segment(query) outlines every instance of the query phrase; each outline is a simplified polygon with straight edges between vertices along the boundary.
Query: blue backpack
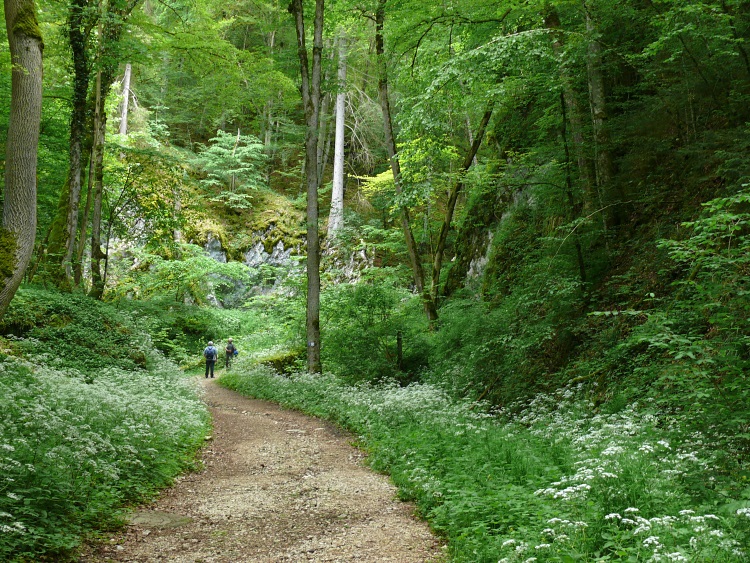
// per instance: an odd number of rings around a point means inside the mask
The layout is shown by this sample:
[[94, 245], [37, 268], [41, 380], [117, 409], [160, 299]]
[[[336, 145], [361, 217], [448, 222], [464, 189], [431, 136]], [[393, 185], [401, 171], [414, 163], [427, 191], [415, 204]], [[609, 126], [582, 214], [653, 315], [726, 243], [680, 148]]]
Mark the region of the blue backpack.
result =
[[207, 360], [216, 360], [218, 355], [218, 350], [213, 346], [208, 346], [204, 351], [204, 355]]

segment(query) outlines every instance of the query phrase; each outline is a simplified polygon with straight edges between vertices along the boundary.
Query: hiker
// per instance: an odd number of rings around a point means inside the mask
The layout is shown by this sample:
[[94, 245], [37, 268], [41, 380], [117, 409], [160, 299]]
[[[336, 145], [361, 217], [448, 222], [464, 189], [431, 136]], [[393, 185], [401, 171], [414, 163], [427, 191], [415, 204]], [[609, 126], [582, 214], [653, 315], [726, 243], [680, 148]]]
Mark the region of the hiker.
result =
[[231, 362], [233, 358], [238, 352], [236, 348], [233, 343], [233, 339], [229, 338], [226, 345], [225, 350], [225, 368], [229, 369]]
[[210, 373], [210, 377], [214, 379], [214, 368], [218, 355], [218, 351], [213, 342], [209, 341], [207, 346], [204, 350], [203, 354], [206, 360], [206, 364], [205, 377], [208, 378]]

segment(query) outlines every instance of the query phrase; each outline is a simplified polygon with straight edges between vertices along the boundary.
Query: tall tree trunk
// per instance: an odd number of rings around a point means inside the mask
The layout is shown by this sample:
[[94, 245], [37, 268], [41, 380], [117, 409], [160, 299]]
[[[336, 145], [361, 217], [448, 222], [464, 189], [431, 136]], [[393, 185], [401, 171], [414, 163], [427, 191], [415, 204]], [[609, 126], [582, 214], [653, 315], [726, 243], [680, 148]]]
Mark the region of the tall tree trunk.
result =
[[[181, 214], [182, 208], [181, 195], [179, 187], [175, 187], [174, 192], [174, 219], [176, 223], [179, 219]], [[173, 230], [173, 240], [179, 252], [179, 247], [182, 242], [182, 232], [178, 225]]]
[[317, 146], [316, 145], [317, 162], [318, 184], [322, 186], [325, 168], [328, 158], [326, 147], [327, 142], [330, 136], [330, 129], [329, 124], [331, 120], [330, 101], [330, 93], [322, 94], [319, 116], [319, 122]]
[[310, 69], [305, 38], [304, 14], [302, 0], [293, 0], [290, 9], [295, 18], [302, 86], [301, 88], [307, 126], [305, 140], [305, 166], [307, 193], [307, 302], [306, 312], [307, 364], [309, 373], [320, 373], [322, 369], [320, 355], [320, 249], [318, 223], [318, 142], [321, 93], [321, 70], [323, 43], [322, 39], [324, 8], [324, 0], [316, 0], [315, 5], [312, 71]]
[[433, 261], [432, 284], [432, 299], [436, 303], [439, 295], [440, 277], [444, 252], [448, 234], [450, 229], [458, 197], [464, 185], [465, 174], [473, 163], [484, 136], [494, 108], [494, 102], [490, 101], [487, 107], [476, 134], [473, 138], [470, 147], [458, 172], [458, 177], [450, 192], [445, 215], [437, 243]]
[[132, 67], [130, 63], [127, 63], [125, 69], [122, 87], [123, 92], [123, 96], [121, 112], [121, 118], [119, 128], [119, 135], [127, 135], [128, 125], [128, 114], [130, 94], [130, 88]]
[[4, 0], [4, 10], [12, 67], [10, 111], [6, 147], [4, 203], [0, 233], [0, 318], [5, 313], [22, 280], [32, 254], [36, 235], [36, 183], [37, 155], [42, 103], [42, 63], [43, 41], [36, 15], [36, 7], [33, 0]]
[[344, 168], [345, 158], [344, 148], [345, 136], [345, 118], [346, 84], [347, 64], [346, 60], [347, 52], [346, 39], [342, 32], [338, 39], [338, 53], [339, 57], [337, 79], [338, 77], [335, 111], [335, 137], [334, 162], [332, 188], [332, 196], [328, 227], [328, 234], [334, 237], [343, 225]]
[[[375, 45], [378, 62], [378, 90], [383, 118], [386, 149], [389, 157], [397, 194], [402, 194], [400, 166], [397, 156], [390, 106], [388, 86], [387, 63], [385, 58], [384, 39], [383, 33], [387, 0], [378, 0], [375, 17], [376, 29]], [[401, 220], [404, 233], [407, 251], [412, 269], [415, 286], [423, 301], [425, 313], [430, 322], [437, 320], [437, 310], [430, 294], [426, 289], [424, 271], [410, 224], [410, 214], [407, 207], [401, 206]]]
[[[263, 131], [264, 151], [268, 158], [268, 164], [266, 170], [266, 178], [269, 183], [272, 169], [273, 147], [273, 140], [274, 118], [273, 112], [274, 108], [274, 100], [270, 96], [266, 101], [263, 112]], [[265, 35], [269, 56], [273, 56], [274, 52], [277, 32], [274, 30]]]
[[62, 287], [70, 288], [74, 285], [73, 258], [76, 244], [82, 177], [84, 162], [88, 102], [87, 98], [90, 79], [90, 66], [88, 44], [90, 30], [87, 26], [90, 19], [86, 12], [89, 0], [72, 0], [67, 20], [68, 40], [71, 50], [74, 74], [73, 83], [72, 110], [70, 120], [68, 172], [66, 183], [60, 194], [57, 216], [51, 228], [48, 255], [52, 266], [50, 273], [55, 283]]
[[[317, 150], [318, 182], [319, 186], [323, 184], [324, 175], [329, 158], [330, 148], [332, 112], [330, 108], [331, 96], [330, 92], [321, 93], [321, 98], [319, 114], [318, 139]], [[327, 64], [322, 80], [322, 84], [328, 84], [330, 81], [330, 66]], [[335, 57], [333, 49], [330, 49], [329, 59], [332, 64]], [[331, 47], [329, 42], [328, 47]]]
[[[96, 97], [94, 126], [97, 142], [94, 148], [96, 151], [94, 179], [94, 206], [92, 220], [92, 242], [91, 246], [92, 262], [92, 284], [90, 295], [100, 300], [104, 291], [107, 253], [101, 248], [101, 227], [103, 196], [103, 153], [106, 130], [106, 113], [104, 109], [107, 95], [115, 79], [118, 67], [118, 48], [122, 32], [129, 16], [140, 0], [111, 0], [105, 6], [107, 13], [102, 15], [100, 19], [98, 57], [100, 69], [97, 74]], [[101, 259], [105, 259], [104, 271], [102, 267]]]
[[581, 113], [573, 86], [573, 81], [568, 68], [562, 59], [563, 51], [563, 40], [560, 31], [561, 26], [558, 12], [555, 7], [549, 6], [545, 15], [545, 26], [552, 31], [552, 46], [559, 59], [559, 68], [561, 85], [567, 118], [567, 126], [569, 130], [577, 165], [579, 178], [584, 195], [583, 202], [583, 209], [588, 212], [601, 204], [601, 198], [596, 185], [594, 165], [587, 151], [584, 137]]
[[590, 6], [584, 3], [585, 18], [588, 37], [587, 73], [595, 156], [594, 159], [598, 192], [602, 199], [601, 203], [602, 208], [609, 207], [610, 211], [604, 211], [615, 224], [621, 222], [621, 208], [622, 194], [616, 191], [613, 185], [613, 164], [610, 146], [606, 97], [605, 92], [601, 43], [598, 37], [599, 33], [591, 13]]
[[94, 167], [90, 172], [94, 177], [94, 195], [92, 225], [91, 254], [91, 273], [92, 279], [90, 295], [98, 300], [103, 296], [104, 285], [101, 261], [106, 256], [101, 247], [101, 227], [103, 196], [103, 158], [104, 140], [106, 127], [103, 115], [104, 96], [102, 94], [102, 84], [101, 71], [98, 71], [96, 79], [96, 95], [94, 121], [94, 134], [95, 142], [92, 148], [93, 155], [92, 160]]
[[[570, 155], [567, 130], [568, 119], [567, 115], [567, 106], [564, 92], [561, 92], [560, 96], [562, 116], [561, 125], [561, 134], [564, 148], [565, 160], [566, 184], [566, 193], [569, 205], [571, 219], [578, 219], [581, 214], [581, 205], [577, 204], [573, 192], [573, 186], [570, 168]], [[579, 235], [577, 231], [572, 233], [576, 253], [576, 256], [581, 284], [585, 292], [587, 280], [586, 267]]]

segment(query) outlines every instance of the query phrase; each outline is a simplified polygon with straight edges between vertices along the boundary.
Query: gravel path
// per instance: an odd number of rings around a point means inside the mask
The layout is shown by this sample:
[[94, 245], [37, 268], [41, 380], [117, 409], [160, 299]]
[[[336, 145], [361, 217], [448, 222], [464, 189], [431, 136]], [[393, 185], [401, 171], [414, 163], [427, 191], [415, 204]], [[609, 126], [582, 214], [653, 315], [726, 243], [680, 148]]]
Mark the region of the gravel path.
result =
[[248, 399], [201, 378], [214, 422], [213, 436], [202, 452], [204, 470], [183, 476], [154, 503], [135, 512], [127, 529], [79, 560], [90, 563], [109, 561], [197, 563], [232, 562], [382, 562], [419, 563], [443, 561], [441, 545], [424, 523], [413, 518], [413, 506], [395, 500], [395, 489], [386, 477], [368, 470], [362, 463], [363, 454], [349, 444], [352, 437], [326, 422], [283, 409], [271, 403]]

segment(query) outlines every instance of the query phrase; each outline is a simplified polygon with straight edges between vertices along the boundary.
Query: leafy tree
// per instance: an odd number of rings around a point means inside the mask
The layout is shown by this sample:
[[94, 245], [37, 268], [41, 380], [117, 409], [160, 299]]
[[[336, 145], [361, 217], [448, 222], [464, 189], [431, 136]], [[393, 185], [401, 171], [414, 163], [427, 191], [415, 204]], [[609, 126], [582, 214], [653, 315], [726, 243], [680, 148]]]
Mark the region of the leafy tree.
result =
[[252, 192], [265, 188], [265, 177], [263, 165], [267, 158], [263, 144], [257, 137], [250, 135], [241, 135], [238, 129], [237, 136], [221, 131], [217, 131], [217, 136], [210, 139], [211, 145], [202, 148], [195, 159], [195, 164], [207, 175], [200, 183], [214, 193], [212, 201], [222, 202], [232, 209], [247, 209], [252, 207]]

